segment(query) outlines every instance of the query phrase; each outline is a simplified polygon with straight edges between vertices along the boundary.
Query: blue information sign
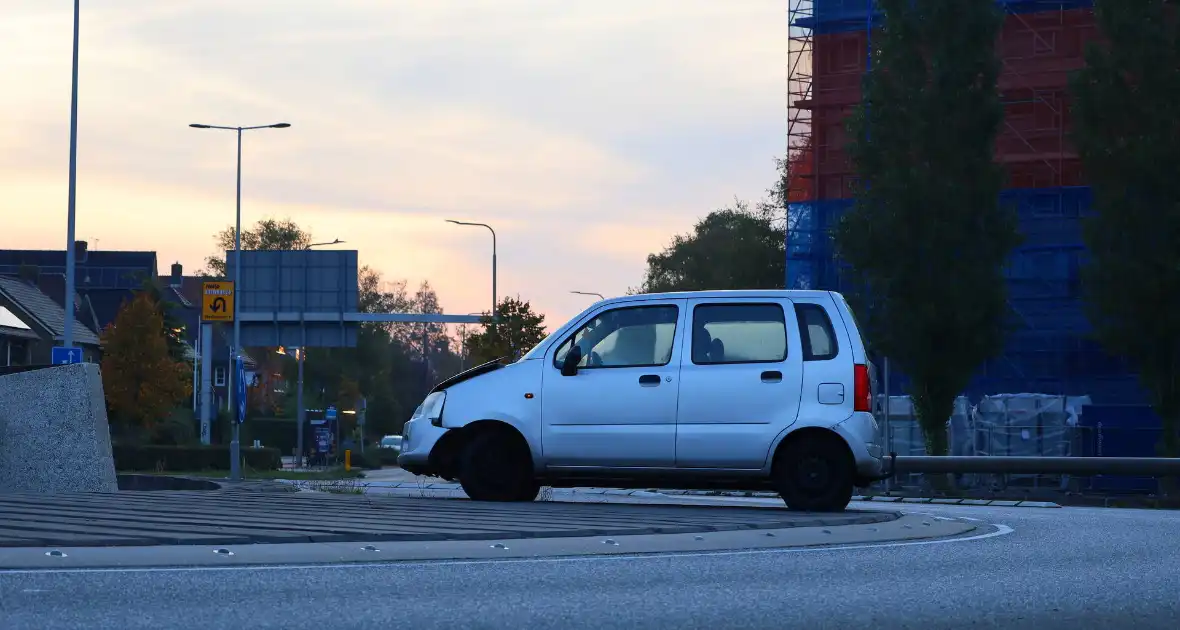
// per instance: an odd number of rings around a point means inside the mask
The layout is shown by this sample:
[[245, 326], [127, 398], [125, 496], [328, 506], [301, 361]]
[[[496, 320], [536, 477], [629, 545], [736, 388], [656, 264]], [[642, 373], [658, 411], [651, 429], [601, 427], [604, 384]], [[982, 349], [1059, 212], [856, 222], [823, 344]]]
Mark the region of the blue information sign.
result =
[[83, 363], [83, 352], [81, 348], [75, 347], [53, 347], [51, 350], [51, 363], [54, 365], [62, 365]]
[[326, 410], [325, 415], [325, 419], [329, 421], [335, 421], [337, 417], [337, 409], [333, 406], [329, 406]]

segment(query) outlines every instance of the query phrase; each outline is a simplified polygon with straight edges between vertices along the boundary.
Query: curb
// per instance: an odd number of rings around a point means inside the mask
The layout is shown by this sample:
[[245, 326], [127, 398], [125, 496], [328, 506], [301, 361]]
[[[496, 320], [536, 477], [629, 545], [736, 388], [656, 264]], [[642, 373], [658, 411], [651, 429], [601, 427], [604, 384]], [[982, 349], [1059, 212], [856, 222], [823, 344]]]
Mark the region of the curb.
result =
[[[854, 495], [851, 501], [860, 502], [921, 504], [944, 505], [1037, 508], [1062, 508], [1060, 504], [1048, 501], [985, 499], [882, 496], [877, 495]], [[625, 490], [610, 488], [569, 488], [561, 490], [578, 495], [627, 496], [639, 498], [657, 498], [663, 496], [701, 496], [743, 498], [780, 498], [778, 493], [767, 491], [727, 491], [646, 489]], [[360, 487], [371, 487], [425, 490], [461, 490], [460, 484], [446, 483], [438, 483], [392, 482], [360, 482]]]
[[970, 499], [948, 498], [906, 497], [884, 496], [854, 496], [852, 501], [860, 501], [882, 503], [897, 503], [943, 505], [981, 506], [1004, 507], [1045, 508], [1062, 508], [1060, 504], [1054, 502], [1044, 501], [1014, 500]]
[[52, 571], [151, 571], [163, 568], [172, 571], [278, 568], [285, 566], [295, 568], [357, 566], [391, 568], [390, 562], [526, 560], [649, 556], [663, 554], [733, 552], [742, 554], [862, 546], [906, 544], [933, 541], [971, 540], [970, 534], [989, 527], [960, 520], [908, 515], [887, 522], [840, 527], [810, 526], [690, 532], [686, 530], [622, 535], [595, 534], [584, 536], [526, 538], [517, 536], [454, 540], [444, 543], [416, 540], [355, 540], [335, 542], [287, 542], [272, 544], [228, 544], [221, 546], [208, 542], [193, 545], [104, 547], [76, 546], [46, 552], [45, 547], [0, 548], [0, 575]]

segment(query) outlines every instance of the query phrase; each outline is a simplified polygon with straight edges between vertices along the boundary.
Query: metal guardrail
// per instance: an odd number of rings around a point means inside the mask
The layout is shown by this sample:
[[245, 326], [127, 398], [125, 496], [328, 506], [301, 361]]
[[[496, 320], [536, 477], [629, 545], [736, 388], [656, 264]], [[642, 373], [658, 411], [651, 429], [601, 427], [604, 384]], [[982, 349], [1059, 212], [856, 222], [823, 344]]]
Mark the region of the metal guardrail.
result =
[[891, 455], [886, 459], [888, 472], [892, 474], [909, 473], [1053, 474], [1083, 475], [1126, 475], [1150, 477], [1180, 476], [1180, 458], [1142, 457], [1047, 457], [1025, 456], [901, 456]]

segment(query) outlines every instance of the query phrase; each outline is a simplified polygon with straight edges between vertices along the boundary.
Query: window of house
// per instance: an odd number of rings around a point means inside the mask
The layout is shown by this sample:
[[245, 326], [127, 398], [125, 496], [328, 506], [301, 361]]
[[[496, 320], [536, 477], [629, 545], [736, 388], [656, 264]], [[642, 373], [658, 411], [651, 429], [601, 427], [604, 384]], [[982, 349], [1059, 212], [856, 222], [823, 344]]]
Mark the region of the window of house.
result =
[[583, 355], [578, 368], [606, 368], [656, 366], [668, 365], [671, 357], [679, 310], [675, 305], [624, 307], [604, 312], [582, 327], [563, 343], [555, 355], [555, 366], [560, 367], [574, 344], [580, 347]]
[[779, 304], [712, 304], [697, 306], [694, 310], [694, 319], [692, 343], [692, 362], [699, 365], [720, 364], [781, 362], [787, 357], [787, 337], [784, 311]]
[[226, 385], [226, 372], [224, 367], [216, 367], [214, 370], [213, 378], [215, 386], [222, 387]]
[[803, 361], [816, 361], [834, 359], [838, 354], [838, 348], [836, 335], [831, 320], [822, 305], [798, 303], [795, 307], [801, 335], [803, 357]]

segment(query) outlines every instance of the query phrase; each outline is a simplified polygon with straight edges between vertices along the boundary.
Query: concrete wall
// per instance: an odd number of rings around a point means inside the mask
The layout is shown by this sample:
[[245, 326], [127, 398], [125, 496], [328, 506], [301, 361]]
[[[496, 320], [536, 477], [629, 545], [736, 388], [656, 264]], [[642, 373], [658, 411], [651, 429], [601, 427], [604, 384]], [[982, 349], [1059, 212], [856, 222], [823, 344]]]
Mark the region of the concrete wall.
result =
[[99, 366], [93, 364], [76, 364], [0, 376], [0, 492], [114, 492], [118, 490]]

